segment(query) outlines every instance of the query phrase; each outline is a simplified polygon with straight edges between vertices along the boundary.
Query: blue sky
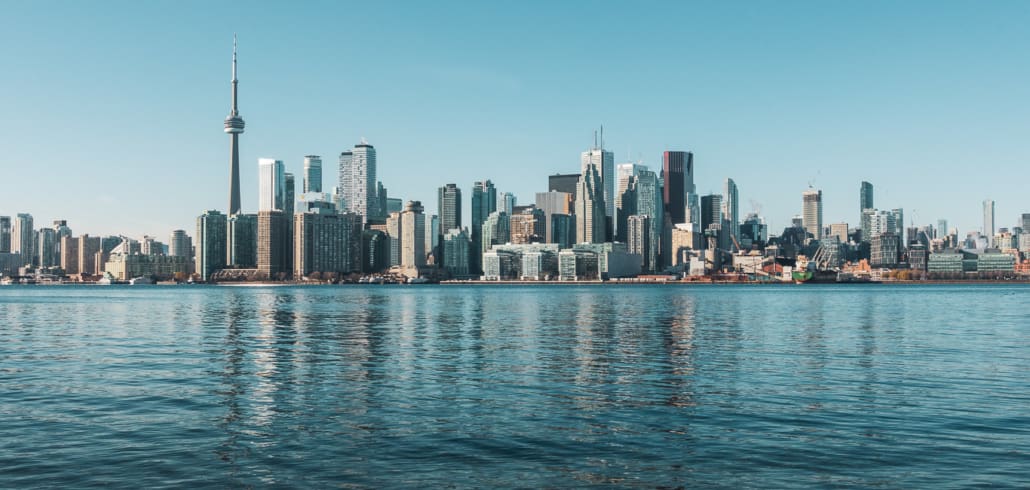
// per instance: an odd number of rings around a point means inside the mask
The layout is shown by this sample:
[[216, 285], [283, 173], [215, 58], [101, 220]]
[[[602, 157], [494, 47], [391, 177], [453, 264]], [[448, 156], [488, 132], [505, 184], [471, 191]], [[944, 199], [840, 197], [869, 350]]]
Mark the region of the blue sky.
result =
[[[742, 216], [757, 202], [775, 234], [801, 209], [801, 192], [811, 183], [824, 191], [824, 221], [857, 224], [859, 182], [874, 182], [878, 208], [902, 207], [918, 225], [946, 218], [962, 232], [980, 229], [982, 199], [996, 199], [998, 226], [1013, 226], [1030, 205], [1025, 189], [1030, 172], [1030, 2], [321, 2], [299, 4], [240, 2], [0, 2], [0, 59], [4, 60], [0, 88], [0, 215], [31, 212], [39, 224], [65, 218], [76, 233], [166, 236], [178, 227], [194, 232], [196, 216], [207, 209], [225, 210], [228, 198], [228, 141], [221, 124], [229, 109], [232, 32], [240, 38], [240, 106], [248, 127], [241, 139], [243, 209], [256, 211], [257, 158], [280, 158], [298, 176], [304, 154], [321, 154], [327, 167], [363, 136], [378, 149], [379, 176], [393, 197], [418, 200], [435, 210], [437, 186], [456, 181], [467, 195], [473, 181], [488, 178], [526, 203], [545, 188], [547, 174], [578, 171], [579, 153], [592, 145], [594, 129], [604, 123], [606, 144], [618, 161], [637, 160], [656, 168], [665, 149], [694, 151], [698, 192], [721, 192], [723, 178], [732, 177], [740, 188]], [[326, 169], [326, 187], [336, 175]]]

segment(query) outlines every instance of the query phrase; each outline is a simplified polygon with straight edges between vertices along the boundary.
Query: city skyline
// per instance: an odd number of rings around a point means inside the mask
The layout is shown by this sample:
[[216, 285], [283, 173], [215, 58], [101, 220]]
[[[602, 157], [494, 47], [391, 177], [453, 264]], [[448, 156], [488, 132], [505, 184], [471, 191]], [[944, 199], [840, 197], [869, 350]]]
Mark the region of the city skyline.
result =
[[[997, 227], [1013, 227], [1024, 209], [1016, 179], [997, 180], [996, 175], [1024, 173], [1027, 88], [1010, 84], [1028, 67], [1005, 42], [1023, 34], [1010, 19], [1028, 8], [1019, 4], [994, 4], [986, 11], [948, 3], [927, 15], [931, 26], [922, 42], [901, 43], [903, 53], [874, 56], [866, 48], [900, 38], [901, 26], [916, 19], [917, 7], [891, 6], [898, 20], [843, 24], [848, 15], [868, 16], [847, 7], [821, 8], [827, 27], [760, 7], [738, 22], [732, 8], [666, 5], [658, 9], [673, 16], [692, 12], [715, 21], [715, 27], [680, 27], [721, 40], [709, 52], [674, 43], [645, 24], [659, 18], [640, 10], [617, 6], [584, 14], [602, 19], [624, 18], [629, 30], [647, 34], [630, 45], [655, 51], [639, 58], [618, 47], [625, 33], [598, 38], [594, 47], [611, 61], [605, 71], [579, 88], [557, 88], [583, 60], [566, 67], [532, 58], [549, 39], [564, 55], [583, 52], [569, 6], [555, 11], [555, 24], [541, 27], [543, 41], [508, 42], [532, 9], [512, 6], [500, 13], [472, 7], [461, 19], [500, 20], [501, 44], [468, 48], [469, 62], [449, 56], [445, 48], [478, 37], [483, 28], [474, 23], [446, 36], [419, 27], [402, 39], [421, 35], [429, 42], [415, 52], [444, 63], [414, 83], [390, 78], [412, 56], [389, 44], [373, 54], [322, 33], [309, 40], [288, 28], [277, 46], [259, 34], [273, 15], [244, 10], [244, 26], [214, 25], [230, 16], [227, 8], [205, 8], [213, 20], [195, 23], [195, 39], [185, 43], [180, 32], [146, 18], [161, 6], [139, 6], [106, 19], [109, 12], [83, 9], [81, 17], [96, 20], [96, 30], [85, 31], [67, 16], [51, 19], [56, 28], [44, 35], [24, 28], [46, 12], [28, 5], [12, 5], [6, 36], [16, 36], [27, 49], [17, 56], [54, 59], [54, 64], [22, 63], [0, 86], [11, 109], [0, 130], [9, 136], [6, 169], [18, 169], [19, 181], [47, 183], [13, 188], [0, 199], [3, 215], [30, 214], [40, 223], [66, 219], [72, 228], [95, 235], [164, 236], [174, 229], [188, 229], [203, 209], [225, 210], [225, 140], [211, 120], [225, 117], [226, 62], [233, 29], [239, 32], [249, 135], [240, 142], [242, 212], [257, 212], [257, 158], [283, 159], [287, 171], [300, 175], [304, 155], [338, 155], [366, 136], [379, 152], [378, 177], [394, 197], [431, 203], [437, 188], [450, 182], [470, 191], [473, 182], [488, 180], [528, 205], [550, 174], [575, 172], [580, 154], [591, 149], [594, 127], [605, 124], [605, 145], [617, 164], [633, 160], [659, 171], [663, 150], [691, 151], [696, 167], [697, 194], [718, 193], [726, 177], [739, 186], [742, 216], [756, 201], [774, 234], [802, 211], [798, 196], [809, 181], [823, 191], [825, 223], [847, 222], [853, 229], [855, 192], [862, 180], [875, 184], [878, 208], [910, 210], [905, 224], [925, 225], [945, 219], [962, 234], [982, 229], [982, 201], [988, 197], [996, 203]], [[789, 81], [811, 74], [818, 81], [864, 70], [865, 76], [832, 87], [855, 90], [860, 104], [833, 97], [814, 83], [804, 86], [814, 103], [785, 108], [769, 101], [798, 102], [800, 95]], [[763, 53], [754, 42], [770, 39], [786, 67], [771, 67], [747, 57], [733, 74], [753, 81], [723, 84], [716, 74], [728, 55]], [[627, 81], [626, 70], [647, 74], [666, 66], [678, 54], [696, 62], [691, 70], [674, 70], [652, 91]], [[799, 48], [780, 31], [762, 26], [769, 20], [782, 20], [809, 41], [843, 26], [826, 51], [803, 46], [795, 57], [788, 48]], [[360, 62], [374, 67], [334, 89], [333, 77], [313, 75], [322, 58], [341, 68]], [[947, 38], [948, 26], [978, 17], [996, 28], [970, 43]], [[410, 28], [420, 7], [376, 9]], [[978, 74], [945, 72], [945, 60], [981, 68]], [[67, 138], [56, 146], [39, 131], [58, 124]], [[169, 11], [167, 17], [185, 22], [202, 18], [199, 12]], [[906, 71], [895, 62], [920, 58], [925, 72]], [[314, 10], [294, 9], [278, 13], [297, 20], [315, 16]], [[962, 44], [963, 50], [940, 55], [933, 42]], [[124, 125], [122, 119], [146, 112], [148, 125]], [[48, 148], [46, 165], [23, 165], [39, 161], [40, 148]], [[942, 118], [971, 122], [916, 124]], [[503, 57], [516, 57], [516, 67], [504, 69]], [[728, 31], [743, 33], [740, 41], [729, 40]], [[743, 96], [744, 100], [725, 107], [725, 100]], [[992, 48], [990, 62], [976, 57]], [[968, 172], [987, 165], [992, 172]]]

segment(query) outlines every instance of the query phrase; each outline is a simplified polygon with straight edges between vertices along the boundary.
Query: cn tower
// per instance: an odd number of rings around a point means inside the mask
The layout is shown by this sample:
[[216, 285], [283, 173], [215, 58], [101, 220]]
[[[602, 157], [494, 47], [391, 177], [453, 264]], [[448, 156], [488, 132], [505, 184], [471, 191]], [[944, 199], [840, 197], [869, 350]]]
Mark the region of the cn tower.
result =
[[239, 116], [237, 100], [237, 64], [236, 37], [234, 33], [232, 68], [232, 100], [231, 113], [224, 120], [224, 132], [230, 134], [231, 139], [230, 150], [230, 195], [228, 215], [233, 216], [240, 212], [240, 188], [239, 165], [239, 134], [244, 133], [245, 121]]

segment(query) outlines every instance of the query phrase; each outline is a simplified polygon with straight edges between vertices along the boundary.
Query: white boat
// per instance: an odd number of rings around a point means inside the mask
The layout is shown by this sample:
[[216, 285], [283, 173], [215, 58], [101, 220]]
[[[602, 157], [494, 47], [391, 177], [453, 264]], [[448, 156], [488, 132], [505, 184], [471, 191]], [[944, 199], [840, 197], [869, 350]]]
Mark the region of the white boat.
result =
[[132, 285], [151, 285], [155, 283], [151, 278], [142, 276], [140, 277], [130, 279], [129, 284]]

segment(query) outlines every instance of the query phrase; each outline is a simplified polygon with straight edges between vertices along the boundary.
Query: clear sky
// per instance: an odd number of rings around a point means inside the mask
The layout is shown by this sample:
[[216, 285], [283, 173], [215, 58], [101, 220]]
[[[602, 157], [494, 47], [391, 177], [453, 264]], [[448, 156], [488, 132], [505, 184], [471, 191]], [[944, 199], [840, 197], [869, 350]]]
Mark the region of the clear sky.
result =
[[606, 145], [620, 162], [630, 159], [658, 168], [665, 149], [694, 151], [698, 192], [722, 192], [723, 178], [732, 177], [740, 188], [741, 217], [757, 202], [775, 234], [801, 211], [801, 192], [811, 183], [824, 191], [824, 222], [858, 223], [860, 181], [873, 182], [879, 209], [904, 207], [907, 220], [926, 225], [945, 217], [963, 233], [981, 228], [983, 199], [997, 200], [997, 226], [1014, 226], [1020, 213], [1030, 211], [1030, 2], [546, 2], [193, 2], [0, 2], [0, 215], [31, 212], [40, 226], [61, 217], [78, 233], [167, 236], [173, 228], [195, 232], [195, 217], [206, 209], [227, 209], [229, 140], [221, 125], [229, 110], [232, 34], [240, 34], [240, 109], [248, 125], [241, 139], [243, 211], [257, 211], [257, 158], [279, 158], [299, 177], [304, 154], [323, 155], [326, 188], [334, 184], [337, 155], [364, 137], [378, 149], [378, 174], [392, 197], [420, 200], [435, 212], [437, 186], [457, 181], [467, 202], [472, 181], [490, 179], [528, 204], [553, 172], [578, 172], [580, 153], [592, 145], [594, 129], [604, 124]]

